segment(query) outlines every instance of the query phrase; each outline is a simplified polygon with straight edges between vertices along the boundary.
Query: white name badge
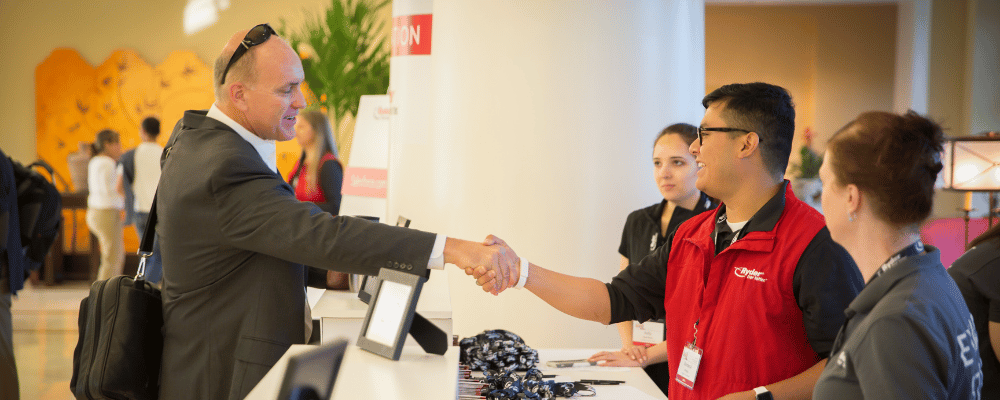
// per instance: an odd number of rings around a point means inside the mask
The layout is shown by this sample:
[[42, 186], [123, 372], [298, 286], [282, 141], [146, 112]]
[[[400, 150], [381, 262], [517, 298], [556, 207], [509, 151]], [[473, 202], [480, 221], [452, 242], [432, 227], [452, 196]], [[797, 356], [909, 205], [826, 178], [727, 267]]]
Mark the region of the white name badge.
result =
[[676, 378], [676, 381], [688, 389], [693, 389], [703, 352], [701, 349], [690, 343], [684, 347]]
[[634, 345], [639, 346], [652, 346], [661, 342], [664, 340], [664, 323], [656, 321], [649, 321], [642, 323], [633, 320], [633, 329], [632, 340]]

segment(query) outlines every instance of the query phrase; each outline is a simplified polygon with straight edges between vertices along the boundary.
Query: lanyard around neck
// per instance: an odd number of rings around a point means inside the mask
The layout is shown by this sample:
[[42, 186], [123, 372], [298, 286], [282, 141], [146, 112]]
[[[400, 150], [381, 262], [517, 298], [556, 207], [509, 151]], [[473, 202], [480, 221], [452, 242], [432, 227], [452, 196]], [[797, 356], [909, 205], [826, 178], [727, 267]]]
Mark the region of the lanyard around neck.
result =
[[899, 263], [904, 258], [919, 255], [924, 252], [924, 246], [921, 240], [919, 239], [914, 242], [893, 255], [876, 271], [869, 283]]

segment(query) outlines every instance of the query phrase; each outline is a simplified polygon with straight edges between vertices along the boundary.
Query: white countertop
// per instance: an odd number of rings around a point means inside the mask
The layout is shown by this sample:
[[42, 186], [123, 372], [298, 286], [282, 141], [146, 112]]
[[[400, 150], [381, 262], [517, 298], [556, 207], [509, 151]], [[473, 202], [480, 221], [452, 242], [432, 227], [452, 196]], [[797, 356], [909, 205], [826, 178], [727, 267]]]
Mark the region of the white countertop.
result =
[[[331, 396], [333, 400], [357, 399], [404, 400], [449, 400], [457, 398], [459, 347], [452, 347], [442, 356], [427, 354], [416, 346], [405, 346], [399, 361], [395, 362], [367, 352], [355, 346], [348, 346]], [[588, 357], [600, 350], [592, 349], [539, 349], [539, 368], [546, 374], [557, 374], [555, 380], [559, 382], [587, 379], [618, 380], [625, 381], [624, 385], [606, 386], [595, 386], [596, 396], [589, 399], [667, 399], [641, 368], [609, 368], [596, 366], [573, 368], [546, 368], [545, 362], [551, 360], [579, 359]], [[253, 400], [274, 400], [278, 395], [289, 357], [316, 348], [309, 345], [293, 345], [246, 398]]]
[[[457, 371], [459, 352], [457, 347], [451, 347], [446, 354], [442, 356], [424, 353], [419, 347], [406, 346], [398, 362], [370, 353], [355, 346], [348, 346], [330, 398], [335, 400], [356, 399], [426, 399], [430, 400], [455, 399], [457, 392]], [[293, 345], [249, 394], [245, 399], [272, 400], [277, 398], [289, 357], [316, 348], [310, 345]]]
[[[538, 368], [546, 375], [556, 374], [556, 382], [575, 381], [582, 379], [626, 381], [624, 385], [594, 386], [596, 397], [589, 397], [585, 399], [627, 399], [634, 400], [657, 399], [668, 399], [643, 370], [637, 367], [608, 367], [596, 366], [561, 368], [550, 368], [546, 366], [546, 361], [586, 359], [603, 349], [539, 349], [539, 360]], [[606, 350], [609, 351], [618, 351], [619, 349]]]

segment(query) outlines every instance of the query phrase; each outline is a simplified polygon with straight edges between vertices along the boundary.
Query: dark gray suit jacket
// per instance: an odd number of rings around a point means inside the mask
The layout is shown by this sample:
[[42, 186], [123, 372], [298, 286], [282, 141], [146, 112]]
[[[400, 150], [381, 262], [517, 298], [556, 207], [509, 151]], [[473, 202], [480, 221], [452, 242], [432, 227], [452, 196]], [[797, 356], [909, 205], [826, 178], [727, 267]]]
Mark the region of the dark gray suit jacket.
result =
[[163, 265], [164, 345], [160, 399], [243, 399], [291, 345], [304, 343], [305, 298], [303, 264], [331, 270], [374, 275], [384, 266], [424, 275], [436, 235], [348, 217], [334, 217], [310, 203], [296, 201], [292, 188], [266, 166], [255, 149], [227, 125], [206, 116], [206, 111], [188, 111], [175, 128], [164, 154], [157, 204], [159, 234]]

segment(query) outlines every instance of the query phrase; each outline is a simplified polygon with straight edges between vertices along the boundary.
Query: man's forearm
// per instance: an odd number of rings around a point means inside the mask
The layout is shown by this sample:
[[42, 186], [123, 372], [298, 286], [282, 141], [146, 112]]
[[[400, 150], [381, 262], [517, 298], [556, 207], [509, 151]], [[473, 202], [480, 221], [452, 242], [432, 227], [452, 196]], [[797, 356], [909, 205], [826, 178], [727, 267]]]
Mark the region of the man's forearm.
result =
[[555, 272], [530, 264], [528, 278], [525, 287], [544, 301], [559, 310], [567, 314], [579, 318], [599, 322], [606, 325], [610, 323], [611, 316], [610, 307], [610, 300], [605, 284], [595, 279], [576, 277]]

